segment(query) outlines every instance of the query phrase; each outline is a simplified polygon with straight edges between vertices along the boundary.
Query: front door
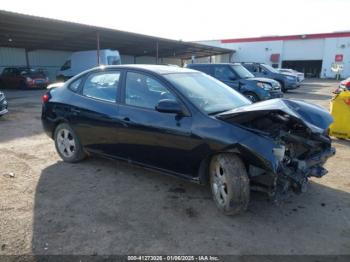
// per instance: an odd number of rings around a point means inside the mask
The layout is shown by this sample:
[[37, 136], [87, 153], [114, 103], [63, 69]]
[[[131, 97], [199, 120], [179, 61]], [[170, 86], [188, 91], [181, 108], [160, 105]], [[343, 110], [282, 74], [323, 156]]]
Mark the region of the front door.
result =
[[151, 75], [145, 73], [129, 71], [126, 75], [124, 93], [125, 103], [120, 105], [119, 112], [120, 117], [124, 124], [123, 128], [119, 132], [120, 144], [118, 153], [124, 158], [151, 166], [154, 166], [165, 170], [169, 170], [188, 175], [193, 174], [195, 169], [193, 162], [191, 159], [193, 150], [196, 146], [196, 139], [192, 137], [191, 129], [192, 123], [192, 116], [181, 116], [171, 113], [162, 113], [155, 110], [156, 106], [160, 100], [165, 99], [179, 100], [169, 89], [163, 81]]

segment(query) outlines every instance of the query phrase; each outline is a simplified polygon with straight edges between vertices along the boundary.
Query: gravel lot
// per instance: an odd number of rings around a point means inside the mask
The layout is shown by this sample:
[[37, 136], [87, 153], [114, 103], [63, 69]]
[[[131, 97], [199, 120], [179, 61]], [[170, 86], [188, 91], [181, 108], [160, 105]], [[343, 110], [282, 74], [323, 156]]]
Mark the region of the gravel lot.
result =
[[[247, 213], [235, 217], [227, 217], [218, 212], [213, 201], [208, 187], [201, 186], [161, 174], [145, 170], [120, 162], [95, 158], [91, 158], [79, 164], [71, 164], [63, 163], [56, 153], [53, 142], [43, 133], [40, 120], [42, 91], [13, 91], [5, 90], [9, 103], [10, 113], [0, 119], [0, 254], [197, 254], [350, 254], [350, 141], [333, 139], [338, 154], [326, 163], [330, 174], [320, 179], [312, 179], [308, 192], [300, 195], [295, 195], [279, 205], [272, 204], [261, 194], [254, 193]], [[303, 99], [328, 107], [331, 91], [337, 86], [335, 81], [312, 80], [305, 83], [299, 90], [288, 93], [287, 97]]]

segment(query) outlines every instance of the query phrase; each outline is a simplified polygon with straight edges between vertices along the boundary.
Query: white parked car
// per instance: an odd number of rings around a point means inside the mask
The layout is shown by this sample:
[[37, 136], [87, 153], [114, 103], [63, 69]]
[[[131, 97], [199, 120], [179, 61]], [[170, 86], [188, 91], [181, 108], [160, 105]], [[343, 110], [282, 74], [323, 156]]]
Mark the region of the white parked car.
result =
[[[72, 53], [70, 59], [66, 61], [58, 72], [56, 77], [57, 81], [64, 81], [88, 69], [94, 68], [94, 67], [98, 66], [97, 54], [97, 50], [92, 50], [90, 51], [81, 51]], [[104, 49], [99, 51], [99, 65], [117, 65], [121, 64], [121, 60], [119, 52], [116, 50]]]
[[299, 72], [293, 69], [279, 68], [281, 69], [277, 69], [282, 73], [287, 73], [292, 74], [296, 76], [297, 76], [298, 81], [300, 82], [304, 81], [305, 77], [304, 73]]

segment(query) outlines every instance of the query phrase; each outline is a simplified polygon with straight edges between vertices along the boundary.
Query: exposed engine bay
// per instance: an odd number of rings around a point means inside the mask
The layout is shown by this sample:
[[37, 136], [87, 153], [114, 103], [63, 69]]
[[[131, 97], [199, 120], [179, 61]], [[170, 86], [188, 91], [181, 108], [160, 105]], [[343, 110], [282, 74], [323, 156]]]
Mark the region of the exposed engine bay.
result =
[[[328, 134], [328, 125], [329, 120], [320, 118], [321, 114], [317, 115], [312, 115], [315, 119], [309, 119], [310, 123], [301, 118], [293, 111], [289, 107], [287, 111], [286, 108], [274, 108], [271, 110], [248, 110], [243, 113], [230, 114], [230, 118], [226, 118], [226, 121], [233, 122], [244, 128], [263, 136], [267, 136], [273, 139], [280, 147], [273, 148], [273, 154], [279, 162], [279, 166], [276, 174], [264, 170], [253, 165], [249, 165], [249, 172], [251, 179], [252, 189], [266, 192], [272, 195], [287, 192], [290, 188], [297, 192], [301, 192], [305, 191], [309, 177], [322, 177], [328, 172], [323, 166], [327, 159], [335, 154], [335, 149], [331, 147], [331, 140]], [[324, 123], [319, 125], [315, 125], [317, 119]], [[285, 103], [282, 99], [280, 103]], [[305, 114], [305, 111], [300, 113]]]

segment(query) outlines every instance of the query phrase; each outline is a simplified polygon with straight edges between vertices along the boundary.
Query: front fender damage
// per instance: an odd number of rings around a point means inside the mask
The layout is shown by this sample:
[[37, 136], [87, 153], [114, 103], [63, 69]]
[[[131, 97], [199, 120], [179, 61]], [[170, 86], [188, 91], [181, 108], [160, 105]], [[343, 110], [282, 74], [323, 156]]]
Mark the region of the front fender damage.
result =
[[[322, 177], [328, 172], [323, 166], [328, 158], [335, 154], [335, 150], [331, 145], [331, 140], [327, 133], [327, 128], [332, 121], [326, 113], [320, 109], [313, 107], [314, 112], [307, 113], [307, 109], [304, 103], [300, 103], [293, 101], [293, 107], [288, 107], [289, 102], [278, 102], [284, 105], [280, 107], [275, 106], [269, 110], [268, 108], [256, 105], [257, 110], [249, 108], [243, 111], [224, 114], [217, 116], [220, 119], [252, 132], [250, 137], [239, 142], [239, 152], [245, 160], [247, 155], [249, 156], [247, 166], [251, 181], [251, 189], [266, 192], [270, 195], [276, 195], [276, 193], [285, 193], [291, 189], [297, 192], [305, 192], [309, 177]], [[296, 106], [299, 111], [294, 110]]]

